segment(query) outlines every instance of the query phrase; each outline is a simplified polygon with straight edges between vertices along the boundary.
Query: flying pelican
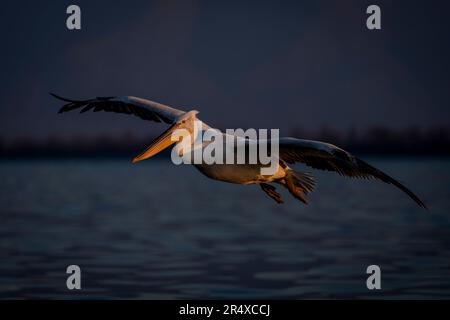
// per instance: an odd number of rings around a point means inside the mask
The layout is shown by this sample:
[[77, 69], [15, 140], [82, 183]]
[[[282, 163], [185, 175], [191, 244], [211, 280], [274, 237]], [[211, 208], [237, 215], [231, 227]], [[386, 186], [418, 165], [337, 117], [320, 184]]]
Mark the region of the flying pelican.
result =
[[[310, 174], [294, 170], [287, 165], [299, 162], [313, 168], [335, 172], [344, 176], [369, 179], [374, 178], [395, 186], [404, 192], [420, 206], [426, 208], [425, 204], [411, 191], [399, 182], [378, 169], [338, 147], [328, 143], [317, 141], [292, 138], [280, 138], [278, 163], [275, 174], [269, 175], [261, 175], [261, 164], [205, 164], [207, 163], [193, 164], [198, 170], [209, 178], [226, 182], [241, 184], [259, 184], [261, 188], [267, 195], [278, 203], [283, 203], [283, 199], [272, 183], [276, 183], [288, 189], [293, 196], [307, 205], [307, 194], [314, 190], [315, 183], [314, 179]], [[101, 111], [132, 114], [142, 119], [165, 123], [171, 125], [167, 130], [154, 140], [146, 150], [133, 159], [133, 163], [152, 157], [176, 142], [171, 140], [171, 134], [177, 129], [186, 129], [189, 133], [193, 132], [194, 121], [198, 120], [196, 109], [187, 112], [152, 101], [132, 96], [100, 97], [86, 100], [74, 100], [61, 97], [52, 93], [52, 96], [65, 102], [59, 113], [80, 109], [80, 114], [91, 110], [95, 112]], [[203, 123], [202, 131], [211, 128]]]

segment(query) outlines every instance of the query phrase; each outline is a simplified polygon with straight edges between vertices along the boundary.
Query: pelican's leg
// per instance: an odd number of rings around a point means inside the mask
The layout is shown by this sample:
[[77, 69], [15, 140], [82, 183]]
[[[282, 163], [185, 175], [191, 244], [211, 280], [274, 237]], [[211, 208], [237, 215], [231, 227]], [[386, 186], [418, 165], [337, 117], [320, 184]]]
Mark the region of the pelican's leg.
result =
[[265, 183], [261, 183], [260, 186], [265, 193], [271, 198], [275, 200], [278, 204], [280, 204], [284, 202], [281, 196], [278, 192], [274, 191], [277, 189], [273, 186]]

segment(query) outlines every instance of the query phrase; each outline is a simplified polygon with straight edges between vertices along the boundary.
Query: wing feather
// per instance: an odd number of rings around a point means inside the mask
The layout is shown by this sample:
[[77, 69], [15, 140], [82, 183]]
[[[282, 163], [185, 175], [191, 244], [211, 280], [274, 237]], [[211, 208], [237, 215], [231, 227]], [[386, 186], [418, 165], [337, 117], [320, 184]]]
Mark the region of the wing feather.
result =
[[279, 145], [279, 150], [280, 158], [286, 162], [291, 164], [297, 162], [303, 163], [313, 168], [322, 170], [333, 171], [341, 175], [351, 177], [369, 179], [374, 178], [395, 186], [404, 192], [420, 206], [426, 208], [424, 202], [410, 190], [398, 181], [364, 161], [354, 156], [348, 152], [334, 145], [318, 141], [306, 140], [291, 138], [281, 138]]
[[87, 100], [75, 100], [62, 97], [52, 93], [49, 93], [54, 97], [67, 103], [60, 108], [59, 113], [69, 112], [76, 109], [80, 109], [80, 113], [84, 113], [88, 111], [99, 112], [101, 111], [128, 114], [132, 114], [142, 119], [158, 122], [164, 122], [170, 124], [174, 123], [178, 117], [184, 114], [186, 112], [153, 101], [131, 96], [105, 97], [99, 97]]

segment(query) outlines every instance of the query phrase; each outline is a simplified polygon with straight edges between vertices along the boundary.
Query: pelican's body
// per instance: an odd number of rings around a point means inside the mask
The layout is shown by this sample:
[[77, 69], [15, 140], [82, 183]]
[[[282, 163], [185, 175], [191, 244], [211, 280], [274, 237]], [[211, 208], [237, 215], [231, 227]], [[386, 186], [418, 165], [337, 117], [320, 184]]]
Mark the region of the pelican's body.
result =
[[[223, 153], [223, 158], [225, 159], [228, 153], [233, 154], [235, 162], [231, 164], [224, 163], [205, 164], [207, 163], [193, 164], [200, 172], [209, 178], [225, 182], [240, 184], [258, 184], [260, 183], [277, 181], [285, 176], [285, 168], [277, 164], [277, 169], [275, 173], [271, 175], [261, 175], [261, 168], [265, 166], [260, 163], [252, 164], [247, 162], [244, 164], [238, 164], [236, 157], [239, 147], [243, 146], [248, 153], [248, 146], [246, 149], [246, 146], [249, 141], [256, 142], [255, 140], [247, 139], [240, 137], [223, 133], [216, 129], [212, 129], [217, 131], [222, 137], [222, 141], [234, 139], [236, 143], [232, 145], [228, 145], [224, 142], [222, 147]], [[189, 149], [190, 154], [190, 158], [194, 159], [194, 154], [197, 149], [204, 149], [213, 142], [209, 141], [205, 141], [200, 144]], [[204, 125], [204, 130], [211, 129], [208, 125]]]
[[[283, 203], [282, 197], [273, 185], [275, 183], [288, 189], [293, 196], [302, 202], [307, 203], [307, 194], [313, 191], [315, 182], [310, 174], [291, 169], [288, 164], [300, 162], [316, 169], [335, 171], [342, 175], [353, 177], [376, 178], [382, 181], [396, 186], [407, 194], [420, 206], [425, 207], [424, 203], [412, 192], [396, 180], [386, 174], [338, 147], [324, 142], [291, 138], [282, 138], [277, 141], [279, 148], [275, 169], [270, 175], [263, 175], [261, 169], [267, 165], [256, 161], [256, 164], [244, 163], [225, 164], [219, 163], [208, 164], [204, 162], [193, 164], [200, 172], [209, 178], [226, 182], [246, 185], [259, 184], [264, 192], [278, 203]], [[133, 163], [149, 158], [178, 141], [172, 140], [172, 135], [177, 129], [184, 130], [194, 137], [197, 133], [194, 123], [199, 120], [195, 110], [187, 112], [148, 100], [129, 96], [96, 98], [88, 100], [71, 100], [51, 94], [56, 98], [68, 102], [60, 109], [60, 113], [78, 109], [84, 112], [91, 110], [95, 111], [109, 111], [135, 115], [143, 119], [170, 124], [172, 126], [158, 137], [153, 142], [145, 151], [133, 159]], [[223, 149], [224, 158], [229, 151], [236, 155], [236, 149], [239, 144], [260, 144], [262, 140], [253, 140], [236, 136], [232, 136], [236, 141], [236, 145], [225, 145]], [[200, 144], [191, 144], [187, 150], [180, 148], [181, 142], [175, 145], [174, 151], [182, 155], [189, 154], [193, 156], [197, 148], [205, 148], [211, 141], [205, 141]], [[227, 133], [220, 133], [224, 141], [231, 136]], [[201, 132], [212, 128], [203, 123]]]
[[269, 183], [284, 178], [286, 174], [285, 169], [278, 165], [277, 172], [273, 175], [262, 175], [261, 172], [262, 165], [258, 164], [210, 164], [212, 165], [204, 164], [194, 164], [195, 167], [202, 173], [209, 178], [221, 181], [239, 184], [250, 184]]

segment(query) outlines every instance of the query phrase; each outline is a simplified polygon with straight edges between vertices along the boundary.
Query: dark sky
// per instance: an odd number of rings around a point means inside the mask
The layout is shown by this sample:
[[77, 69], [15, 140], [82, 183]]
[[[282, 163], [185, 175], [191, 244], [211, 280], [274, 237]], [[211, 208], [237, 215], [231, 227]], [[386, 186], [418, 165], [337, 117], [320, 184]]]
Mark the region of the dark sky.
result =
[[[378, 125], [399, 128], [415, 125], [425, 127], [450, 124], [450, 43], [449, 6], [446, 1], [232, 1], [8, 1], [1, 4], [1, 52], [0, 138], [8, 139], [22, 137], [65, 137], [136, 134], [149, 134], [161, 130], [162, 126], [124, 115], [97, 113], [56, 115], [60, 104], [48, 95], [49, 91], [73, 98], [87, 98], [95, 96], [135, 95], [185, 109], [199, 109], [201, 119], [220, 128], [280, 128], [283, 135], [294, 127], [311, 129], [328, 126], [340, 129]], [[66, 6], [77, 3], [82, 9], [82, 31], [66, 30]], [[379, 4], [382, 10], [382, 31], [366, 30], [366, 9], [369, 4]]]

